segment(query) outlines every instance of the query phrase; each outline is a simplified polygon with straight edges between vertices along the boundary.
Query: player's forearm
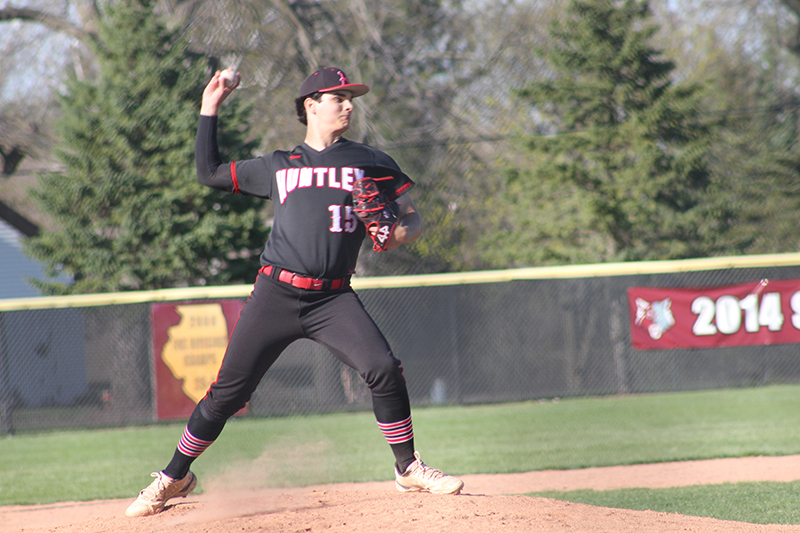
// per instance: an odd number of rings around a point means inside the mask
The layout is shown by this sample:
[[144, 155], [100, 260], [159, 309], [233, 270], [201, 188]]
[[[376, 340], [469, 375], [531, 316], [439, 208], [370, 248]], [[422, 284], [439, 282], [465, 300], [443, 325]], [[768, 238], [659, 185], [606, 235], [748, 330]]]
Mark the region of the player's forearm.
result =
[[210, 104], [206, 105], [205, 102], [201, 107], [200, 114], [201, 116], [214, 117], [218, 116], [219, 107]]
[[387, 250], [391, 250], [397, 248], [403, 244], [411, 243], [418, 238], [422, 230], [422, 219], [417, 211], [410, 211], [404, 215], [399, 221], [392, 234], [387, 245]]
[[422, 230], [423, 224], [422, 219], [411, 197], [407, 193], [401, 195], [397, 200], [399, 215], [398, 221], [390, 238], [386, 248], [388, 250], [394, 249], [404, 244], [410, 243], [417, 239]]
[[228, 168], [222, 164], [217, 142], [217, 117], [200, 116], [195, 147], [195, 157], [198, 180], [201, 184], [220, 190], [230, 191], [232, 187], [232, 182]]

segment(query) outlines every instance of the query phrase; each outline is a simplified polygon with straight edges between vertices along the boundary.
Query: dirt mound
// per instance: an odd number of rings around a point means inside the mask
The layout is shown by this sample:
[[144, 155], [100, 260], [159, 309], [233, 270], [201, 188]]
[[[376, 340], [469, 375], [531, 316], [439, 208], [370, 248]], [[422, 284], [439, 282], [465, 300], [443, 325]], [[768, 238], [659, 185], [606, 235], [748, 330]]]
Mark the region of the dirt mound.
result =
[[746, 481], [792, 481], [800, 478], [800, 456], [711, 460], [565, 471], [548, 471], [519, 474], [462, 476], [466, 484], [464, 494], [457, 496], [397, 493], [391, 482], [331, 485], [290, 489], [260, 489], [238, 493], [228, 490], [211, 491], [176, 501], [162, 513], [153, 517], [131, 519], [123, 516], [130, 499], [35, 506], [0, 506], [0, 532], [105, 533], [112, 530], [133, 533], [153, 533], [163, 531], [201, 531], [207, 533], [229, 533], [246, 531], [355, 533], [380, 531], [411, 533], [435, 532], [484, 533], [498, 531], [505, 533], [554, 532], [603, 532], [634, 531], [638, 533], [657, 532], [800, 532], [800, 526], [756, 525], [648, 511], [636, 511], [602, 508], [521, 495], [533, 491], [589, 488], [599, 490], [633, 487], [655, 488]]

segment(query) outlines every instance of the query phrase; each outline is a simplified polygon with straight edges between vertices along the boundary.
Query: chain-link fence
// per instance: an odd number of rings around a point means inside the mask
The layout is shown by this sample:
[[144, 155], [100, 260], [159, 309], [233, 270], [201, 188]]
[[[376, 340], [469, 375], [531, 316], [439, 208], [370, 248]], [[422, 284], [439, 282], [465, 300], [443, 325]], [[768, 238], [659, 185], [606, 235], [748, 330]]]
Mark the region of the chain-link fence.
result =
[[[563, 15], [563, 2], [472, 2], [438, 24], [421, 10], [418, 19], [401, 21], [391, 3], [279, 2], [210, 0], [193, 2], [157, 2], [170, 26], [184, 28], [192, 51], [238, 66], [246, 83], [236, 96], [253, 105], [253, 123], [267, 125], [259, 152], [294, 146], [303, 135], [290, 106], [297, 86], [311, 69], [333, 60], [355, 79], [372, 85], [349, 133], [390, 152], [418, 183], [413, 194], [424, 215], [429, 248], [446, 249], [465, 233], [478, 234], [493, 221], [474, 222], [490, 210], [497, 181], [508, 168], [530, 165], [517, 136], [538, 132], [530, 101], [520, 106], [512, 90], [553, 75], [532, 50], [548, 42], [548, 22]], [[414, 405], [510, 401], [565, 396], [683, 390], [796, 381], [800, 366], [794, 344], [694, 350], [634, 350], [631, 345], [626, 288], [633, 286], [672, 287], [715, 286], [760, 280], [800, 278], [800, 263], [783, 267], [724, 268], [689, 272], [476, 282], [365, 289], [358, 292], [402, 361]], [[154, 302], [68, 306], [45, 298], [33, 308], [0, 311], [0, 432], [31, 431], [62, 427], [95, 427], [150, 423], [159, 419], [157, 393], [166, 373], [155, 335]], [[752, 178], [761, 167], [753, 153], [789, 155], [797, 119], [797, 57], [771, 38], [792, 33], [795, 20], [780, 2], [760, 2], [752, 8], [716, 3], [652, 1], [658, 31], [652, 44], [676, 60], [675, 83], [695, 77], [737, 80], [728, 91], [710, 83], [711, 94], [740, 96], [711, 101], [705, 119], [725, 117], [727, 130], [714, 149], [715, 172], [728, 184], [736, 174], [748, 185], [735, 207], [743, 211], [769, 207], [761, 193], [773, 190]], [[98, 63], [80, 39], [30, 20], [4, 23], [0, 43], [6, 68], [0, 79], [0, 141], [3, 163], [0, 196], [16, 213], [45, 224], [27, 189], [36, 188], [38, 174], [64, 168], [53, 152], [57, 141], [53, 126], [66, 68], [79, 79], [95, 79]], [[294, 344], [267, 375], [249, 405], [249, 416], [369, 409], [369, 394], [359, 377], [311, 341]], [[768, 231], [757, 222], [747, 229], [747, 253], [766, 253], [798, 249], [794, 204], [779, 204]], [[412, 274], [441, 271], [442, 261], [424, 261], [402, 249], [387, 255], [362, 253], [359, 275]], [[83, 30], [94, 31], [98, 20], [89, 2], [74, 10], [69, 2], [26, 0], [21, 5], [57, 16]], [[441, 260], [458, 268], [486, 268], [481, 246], [468, 245]], [[777, 79], [761, 93], [741, 80], [769, 80], [751, 65], [759, 55], [772, 58], [768, 72]], [[24, 275], [6, 252], [10, 284]], [[214, 300], [235, 307], [247, 296], [245, 289], [240, 297]], [[189, 306], [209, 301], [199, 297], [173, 302]], [[787, 191], [793, 192], [793, 174], [786, 174]], [[707, 40], [707, 30], [715, 30], [718, 39]], [[309, 35], [307, 50], [296, 48]], [[338, 9], [345, 4], [369, 9]]]
[[[706, 349], [633, 350], [626, 290], [630, 287], [709, 287], [756, 282], [764, 277], [775, 280], [800, 278], [800, 259], [796, 265], [557, 279], [517, 279], [479, 283], [473, 273], [452, 284], [431, 284], [429, 275], [417, 286], [358, 289], [358, 293], [403, 363], [413, 405], [503, 402], [545, 398], [757, 386], [800, 381], [800, 353], [795, 344]], [[44, 308], [37, 298], [36, 308], [0, 311], [0, 418], [4, 433], [71, 427], [104, 427], [157, 422], [159, 367], [167, 357], [153, 333], [163, 328], [152, 311], [157, 302], [66, 307]], [[370, 394], [358, 375], [310, 340], [293, 344], [266, 375], [249, 404], [247, 416], [271, 416], [304, 413], [371, 409]], [[204, 303], [223, 303], [236, 310], [249, 289], [242, 286], [243, 298], [211, 300], [203, 296], [168, 303], [182, 309]], [[173, 364], [170, 379], [182, 377]]]

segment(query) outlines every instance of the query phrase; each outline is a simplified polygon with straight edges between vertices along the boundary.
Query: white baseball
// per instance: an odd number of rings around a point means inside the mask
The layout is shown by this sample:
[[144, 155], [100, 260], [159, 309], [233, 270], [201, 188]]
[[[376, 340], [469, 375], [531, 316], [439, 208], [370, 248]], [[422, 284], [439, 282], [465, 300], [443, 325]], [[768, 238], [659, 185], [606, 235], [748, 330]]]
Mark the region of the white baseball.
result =
[[224, 81], [226, 87], [233, 87], [236, 83], [238, 77], [233, 67], [229, 67], [221, 72], [220, 76]]

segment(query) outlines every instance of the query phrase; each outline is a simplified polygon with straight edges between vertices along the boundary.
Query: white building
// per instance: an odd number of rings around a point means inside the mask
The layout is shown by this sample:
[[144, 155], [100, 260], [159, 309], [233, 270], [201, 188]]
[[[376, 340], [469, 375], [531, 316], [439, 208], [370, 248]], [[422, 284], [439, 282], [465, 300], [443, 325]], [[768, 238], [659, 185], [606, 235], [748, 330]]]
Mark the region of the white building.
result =
[[25, 280], [31, 278], [45, 280], [46, 278], [43, 265], [27, 257], [22, 250], [22, 242], [24, 235], [0, 217], [0, 299], [37, 297], [42, 295]]

